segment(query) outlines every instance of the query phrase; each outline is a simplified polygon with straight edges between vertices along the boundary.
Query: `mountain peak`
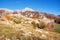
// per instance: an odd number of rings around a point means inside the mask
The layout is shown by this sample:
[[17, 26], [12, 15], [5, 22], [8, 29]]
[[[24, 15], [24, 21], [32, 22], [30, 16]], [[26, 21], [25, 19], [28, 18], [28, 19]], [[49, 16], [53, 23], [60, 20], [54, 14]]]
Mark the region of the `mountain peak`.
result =
[[35, 11], [32, 9], [27, 7], [21, 11], [24, 11], [22, 12], [29, 11]]

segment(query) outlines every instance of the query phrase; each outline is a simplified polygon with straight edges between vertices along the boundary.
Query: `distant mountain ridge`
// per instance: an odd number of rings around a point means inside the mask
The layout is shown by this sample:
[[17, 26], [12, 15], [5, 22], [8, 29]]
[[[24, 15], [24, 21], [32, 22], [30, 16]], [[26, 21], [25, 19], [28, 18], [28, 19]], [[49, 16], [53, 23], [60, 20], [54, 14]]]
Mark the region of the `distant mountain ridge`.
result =
[[49, 19], [53, 19], [57, 22], [60, 22], [60, 17], [58, 16], [57, 16], [50, 14], [42, 12], [38, 12], [30, 8], [26, 8], [21, 10], [12, 10], [4, 8], [0, 8], [0, 14], [9, 14], [10, 13], [15, 14], [19, 13], [25, 16], [31, 17], [34, 18], [41, 16], [41, 15], [47, 17]]

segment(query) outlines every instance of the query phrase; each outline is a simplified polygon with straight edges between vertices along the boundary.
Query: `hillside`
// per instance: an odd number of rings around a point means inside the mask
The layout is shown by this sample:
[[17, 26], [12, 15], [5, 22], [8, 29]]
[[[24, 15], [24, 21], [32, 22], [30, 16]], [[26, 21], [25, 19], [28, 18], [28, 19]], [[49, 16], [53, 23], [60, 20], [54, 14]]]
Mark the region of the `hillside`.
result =
[[55, 32], [54, 33], [53, 27], [54, 29], [54, 22], [55, 18], [54, 20], [55, 16], [54, 15], [52, 19], [50, 16], [48, 18], [49, 13], [46, 17], [46, 14], [41, 12], [37, 12], [29, 8], [26, 8], [22, 10], [14, 10], [16, 11], [5, 9], [0, 9], [0, 40], [60, 40], [60, 34], [59, 34]]

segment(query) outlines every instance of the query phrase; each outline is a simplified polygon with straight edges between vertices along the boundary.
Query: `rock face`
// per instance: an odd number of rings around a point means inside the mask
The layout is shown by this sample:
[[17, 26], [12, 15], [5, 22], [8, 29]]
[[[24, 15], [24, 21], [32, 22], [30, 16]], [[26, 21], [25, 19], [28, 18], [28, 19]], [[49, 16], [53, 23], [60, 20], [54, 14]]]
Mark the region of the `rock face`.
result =
[[39, 12], [29, 11], [25, 11], [27, 12], [22, 12], [22, 15], [33, 18], [38, 18], [39, 16]]
[[55, 20], [56, 23], [60, 24], [60, 17], [57, 17]]

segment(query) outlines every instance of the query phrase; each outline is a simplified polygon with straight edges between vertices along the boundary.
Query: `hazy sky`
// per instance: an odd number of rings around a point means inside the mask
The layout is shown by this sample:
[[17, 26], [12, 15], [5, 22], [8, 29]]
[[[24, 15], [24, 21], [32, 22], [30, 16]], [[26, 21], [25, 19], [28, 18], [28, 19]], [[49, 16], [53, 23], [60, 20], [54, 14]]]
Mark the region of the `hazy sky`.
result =
[[23, 9], [27, 7], [28, 7], [40, 12], [45, 12], [53, 14], [58, 15], [60, 14], [60, 0], [0, 0], [0, 8], [7, 8], [12, 10]]

